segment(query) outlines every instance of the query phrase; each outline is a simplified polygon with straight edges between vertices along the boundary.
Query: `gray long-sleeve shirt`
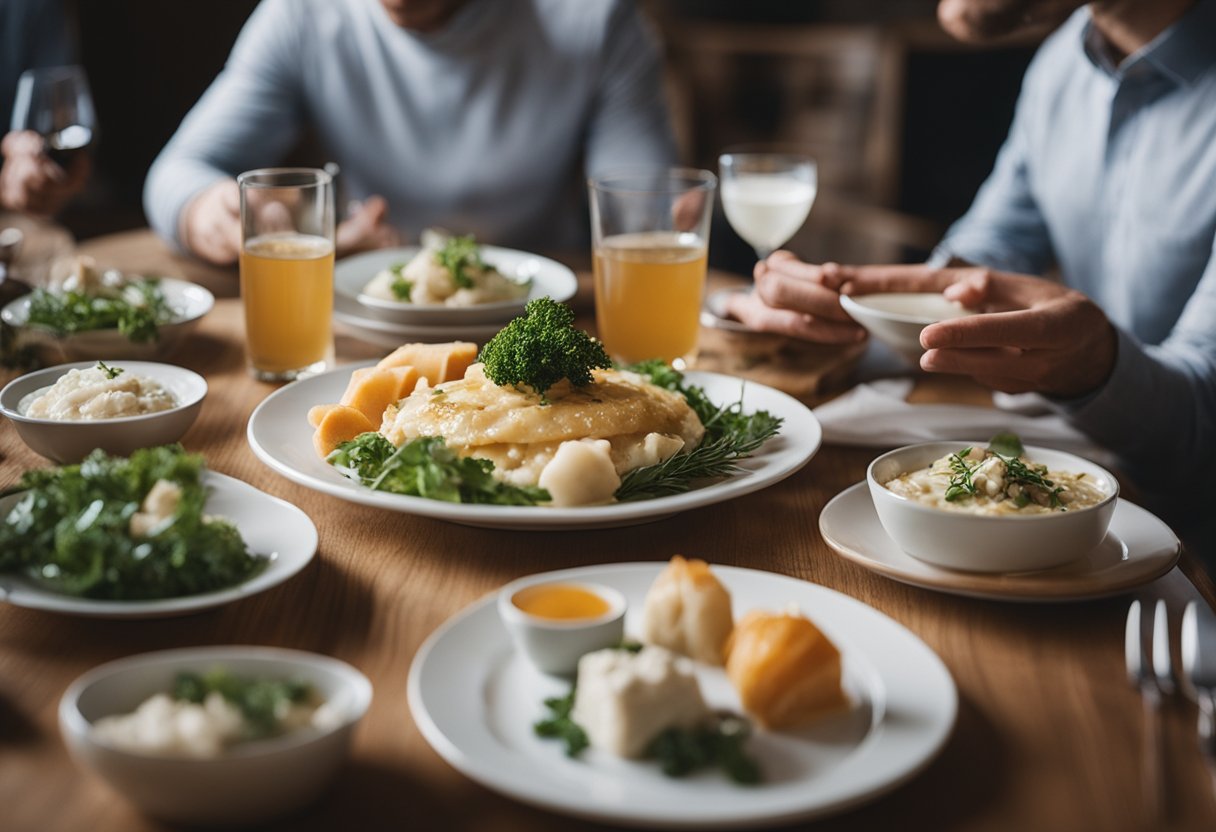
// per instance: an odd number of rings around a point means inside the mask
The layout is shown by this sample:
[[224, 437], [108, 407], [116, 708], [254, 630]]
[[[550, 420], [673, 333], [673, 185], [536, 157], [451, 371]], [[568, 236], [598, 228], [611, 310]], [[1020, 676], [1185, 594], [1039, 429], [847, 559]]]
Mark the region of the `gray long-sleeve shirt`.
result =
[[145, 185], [145, 210], [156, 231], [177, 242], [180, 212], [193, 196], [219, 179], [278, 162], [309, 124], [342, 170], [347, 199], [379, 194], [389, 201], [391, 222], [412, 237], [429, 225], [477, 235], [480, 242], [550, 250], [580, 245], [588, 236], [581, 176], [624, 165], [668, 164], [674, 159], [657, 51], [631, 0], [471, 0], [436, 34], [417, 34], [394, 25], [378, 0], [263, 0], [243, 29], [224, 68], [154, 163]]

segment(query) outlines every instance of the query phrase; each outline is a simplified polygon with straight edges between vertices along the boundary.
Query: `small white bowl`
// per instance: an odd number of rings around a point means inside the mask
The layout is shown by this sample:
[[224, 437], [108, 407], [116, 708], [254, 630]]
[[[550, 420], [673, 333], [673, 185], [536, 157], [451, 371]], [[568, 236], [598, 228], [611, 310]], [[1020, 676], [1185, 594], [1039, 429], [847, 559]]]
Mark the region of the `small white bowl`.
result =
[[[154, 652], [112, 662], [91, 670], [71, 684], [59, 703], [59, 726], [67, 748], [78, 765], [94, 773], [144, 813], [164, 820], [192, 825], [255, 824], [293, 810], [312, 801], [336, 773], [348, 755], [352, 732], [371, 704], [372, 686], [364, 675], [346, 663], [328, 657], [300, 651], [250, 646], [218, 646]], [[118, 749], [93, 737], [90, 725], [101, 717], [129, 713], [154, 694], [171, 690], [176, 674], [183, 671], [205, 672], [216, 667], [249, 677], [297, 679], [308, 683], [343, 716], [340, 723], [329, 729], [304, 728], [275, 738], [238, 745], [214, 760], [146, 755]]]
[[[569, 581], [542, 574], [519, 579], [503, 587], [498, 594], [498, 611], [517, 648], [542, 672], [558, 675], [574, 675], [580, 658], [586, 653], [620, 644], [624, 637], [624, 623], [627, 603], [622, 593], [605, 585], [580, 581]], [[513, 600], [520, 592], [547, 584], [571, 586], [591, 592], [607, 602], [610, 610], [597, 618], [563, 620], [539, 617], [523, 611]]]
[[1078, 559], [1096, 547], [1105, 536], [1117, 503], [1119, 483], [1109, 471], [1076, 455], [1028, 445], [1025, 457], [1050, 469], [1086, 474], [1099, 483], [1107, 498], [1095, 506], [1077, 510], [1020, 516], [984, 516], [944, 510], [921, 504], [891, 491], [882, 484], [906, 473], [923, 468], [942, 456], [979, 443], [963, 441], [943, 441], [903, 447], [877, 457], [867, 469], [867, 482], [883, 530], [909, 555], [938, 566], [965, 571], [995, 573], [1035, 571], [1058, 566]]
[[197, 418], [208, 389], [203, 377], [183, 367], [159, 363], [105, 359], [106, 363], [130, 373], [155, 379], [176, 397], [179, 405], [164, 411], [143, 415], [97, 420], [63, 421], [28, 417], [19, 410], [20, 402], [29, 394], [52, 385], [70, 370], [96, 366], [96, 360], [59, 365], [20, 376], [0, 390], [0, 413], [12, 421], [19, 435], [34, 452], [58, 463], [78, 462], [98, 447], [113, 455], [127, 455], [136, 449], [172, 443], [181, 438]]
[[158, 327], [158, 338], [149, 342], [133, 342], [115, 328], [85, 331], [67, 335], [61, 335], [46, 327], [28, 324], [30, 300], [28, 295], [17, 298], [0, 310], [0, 320], [18, 330], [18, 346], [32, 346], [45, 362], [62, 362], [101, 358], [114, 359], [149, 360], [169, 355], [180, 345], [197, 324], [214, 306], [214, 296], [204, 287], [179, 279], [161, 277], [160, 282], [166, 301], [176, 314], [170, 321]]
[[866, 295], [841, 295], [840, 302], [845, 311], [875, 337], [913, 363], [917, 365], [924, 350], [920, 343], [920, 333], [926, 326], [940, 321], [969, 316], [975, 313], [937, 293], [878, 293]]

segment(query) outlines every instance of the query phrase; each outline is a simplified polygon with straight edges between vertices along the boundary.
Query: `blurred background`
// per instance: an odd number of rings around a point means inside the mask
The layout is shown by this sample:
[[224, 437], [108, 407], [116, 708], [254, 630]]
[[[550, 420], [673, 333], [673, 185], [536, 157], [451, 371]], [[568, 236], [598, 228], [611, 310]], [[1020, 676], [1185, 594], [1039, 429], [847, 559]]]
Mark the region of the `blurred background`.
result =
[[[949, 222], [963, 213], [990, 168], [1009, 125], [1022, 74], [1038, 43], [1023, 40], [980, 51], [952, 41], [936, 24], [934, 0], [645, 0], [642, 4], [663, 40], [673, 122], [684, 163], [716, 170], [718, 154], [731, 145], [775, 142], [815, 156], [819, 165], [819, 194], [807, 224], [788, 247], [809, 261], [876, 262], [922, 259]], [[258, 0], [210, 0], [204, 4], [154, 0], [68, 0], [82, 59], [92, 86], [99, 128], [94, 147], [94, 178], [60, 219], [80, 239], [146, 225], [141, 206], [142, 183], [152, 160], [223, 65], [234, 39]], [[724, 222], [716, 222], [710, 258], [720, 268], [749, 274], [755, 256]], [[289, 161], [317, 165], [325, 160], [322, 149], [306, 139]]]

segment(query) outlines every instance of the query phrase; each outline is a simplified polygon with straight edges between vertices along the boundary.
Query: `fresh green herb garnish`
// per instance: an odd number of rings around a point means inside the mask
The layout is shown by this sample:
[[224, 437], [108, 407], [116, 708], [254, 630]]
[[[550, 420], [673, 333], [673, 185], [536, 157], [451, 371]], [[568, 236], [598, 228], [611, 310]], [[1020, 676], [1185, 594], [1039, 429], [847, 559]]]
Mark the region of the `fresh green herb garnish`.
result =
[[398, 274], [389, 285], [389, 289], [397, 300], [402, 301], [409, 301], [410, 299], [414, 283], [406, 279]]
[[483, 270], [487, 268], [480, 256], [480, 248], [476, 243], [472, 235], [449, 238], [435, 254], [436, 261], [449, 272], [454, 283], [459, 288], [473, 288], [474, 282], [467, 272], [469, 268]]
[[[0, 572], [18, 573], [54, 591], [72, 595], [110, 599], [150, 599], [190, 595], [231, 586], [260, 572], [268, 562], [250, 553], [235, 526], [226, 520], [203, 517], [207, 493], [201, 482], [203, 458], [174, 445], [135, 451], [129, 458], [111, 457], [96, 450], [78, 465], [28, 470], [13, 490], [24, 492], [0, 524]], [[179, 486], [180, 498], [169, 522], [157, 524], [146, 537], [131, 535], [131, 517], [140, 511], [145, 496], [160, 479]]]
[[398, 262], [389, 266], [389, 271], [393, 273], [395, 276], [400, 277], [407, 266], [407, 263], [403, 262]]
[[544, 699], [544, 705], [549, 711], [549, 716], [533, 724], [534, 732], [541, 737], [558, 739], [564, 742], [567, 756], [575, 757], [588, 747], [589, 741], [583, 729], [571, 719], [571, 715], [575, 698], [575, 688], [565, 696]]
[[685, 384], [683, 374], [658, 359], [624, 368], [647, 376], [657, 385], [681, 393], [703, 423], [706, 433], [698, 447], [686, 453], [679, 453], [655, 465], [636, 469], [625, 474], [615, 496], [621, 502], [658, 497], [687, 491], [696, 481], [732, 475], [741, 470], [737, 460], [747, 457], [779, 432], [782, 420], [765, 411], [748, 414], [743, 411], [741, 400], [725, 405], [715, 405], [699, 386]]
[[95, 368], [100, 370], [106, 374], [107, 379], [112, 380], [124, 372], [124, 368], [111, 367], [99, 360]]
[[492, 477], [493, 461], [457, 456], [440, 437], [420, 437], [395, 448], [381, 433], [367, 432], [339, 445], [326, 459], [344, 475], [374, 490], [452, 502], [507, 505], [532, 505], [550, 500], [548, 492], [538, 487], [519, 487], [500, 482]]
[[120, 292], [110, 295], [94, 295], [76, 291], [54, 292], [40, 288], [31, 293], [28, 320], [30, 324], [48, 327], [61, 336], [87, 331], [116, 328], [132, 342], [143, 343], [150, 342], [158, 338], [158, 327], [171, 321], [173, 313], [156, 279], [141, 279], [127, 284]]
[[762, 778], [760, 768], [756, 761], [747, 755], [744, 746], [751, 731], [750, 724], [744, 719], [732, 714], [716, 714], [710, 722], [690, 728], [673, 727], [664, 731], [652, 740], [647, 749], [647, 756], [657, 760], [665, 774], [671, 777], [682, 777], [697, 770], [709, 767], [719, 767], [736, 783], [748, 785], [758, 783]]
[[989, 442], [988, 450], [1004, 458], [1015, 458], [1020, 457], [1026, 452], [1020, 439], [1016, 434], [1005, 432], [993, 436]]
[[278, 735], [282, 730], [280, 714], [287, 705], [306, 703], [314, 694], [312, 687], [305, 682], [292, 680], [250, 679], [235, 676], [220, 667], [201, 674], [185, 672], [178, 674], [171, 696], [175, 699], [202, 704], [210, 693], [217, 692], [241, 711], [249, 730], [248, 739], [258, 739]]
[[[1036, 466], [1032, 468], [1016, 457], [1006, 458], [1001, 456], [1006, 466], [1005, 478], [1007, 486], [1015, 484], [1020, 485], [1024, 489], [1040, 489], [1045, 495], [1051, 508], [1058, 508], [1063, 504], [1058, 495], [1064, 491], [1063, 487], [1056, 487], [1053, 481], [1048, 479], [1044, 476], [1047, 470], [1045, 466]], [[1029, 503], [1030, 498], [1023, 490], [1018, 496], [1026, 498], [1026, 502], [1020, 503], [1019, 508]]]
[[543, 397], [547, 390], [562, 379], [568, 379], [573, 386], [584, 386], [592, 382], [592, 369], [612, 367], [611, 363], [600, 342], [574, 326], [575, 314], [570, 308], [547, 297], [542, 297], [528, 302], [523, 315], [514, 319], [482, 348], [480, 360], [484, 363], [486, 376], [499, 386], [527, 386]]
[[953, 502], [977, 494], [977, 490], [972, 481], [972, 475], [980, 463], [971, 466], [967, 460], [972, 450], [970, 446], [950, 455], [949, 462], [952, 474], [944, 497], [946, 501]]

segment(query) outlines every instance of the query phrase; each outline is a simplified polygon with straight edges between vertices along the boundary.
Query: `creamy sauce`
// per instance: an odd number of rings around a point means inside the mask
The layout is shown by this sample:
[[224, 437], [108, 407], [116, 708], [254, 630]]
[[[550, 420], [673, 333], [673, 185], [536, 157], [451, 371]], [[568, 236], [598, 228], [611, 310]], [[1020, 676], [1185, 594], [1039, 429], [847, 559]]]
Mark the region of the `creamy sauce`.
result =
[[546, 619], [565, 620], [595, 619], [603, 616], [611, 610], [611, 606], [607, 600], [592, 591], [576, 585], [560, 584], [548, 584], [523, 588], [512, 596], [512, 603], [527, 614]]
[[985, 515], [1030, 516], [1085, 509], [1099, 504], [1108, 496], [1099, 483], [1088, 475], [1048, 469], [1023, 457], [1010, 460], [974, 447], [966, 457], [960, 452], [942, 457], [927, 467], [903, 474], [883, 484], [889, 490], [921, 504], [948, 511]]
[[70, 370], [56, 381], [54, 385], [38, 390], [24, 397], [18, 404], [18, 412], [28, 417], [58, 421], [85, 421], [137, 416], [169, 410], [179, 405], [176, 397], [155, 380], [123, 371], [111, 378], [109, 373], [99, 367]]

